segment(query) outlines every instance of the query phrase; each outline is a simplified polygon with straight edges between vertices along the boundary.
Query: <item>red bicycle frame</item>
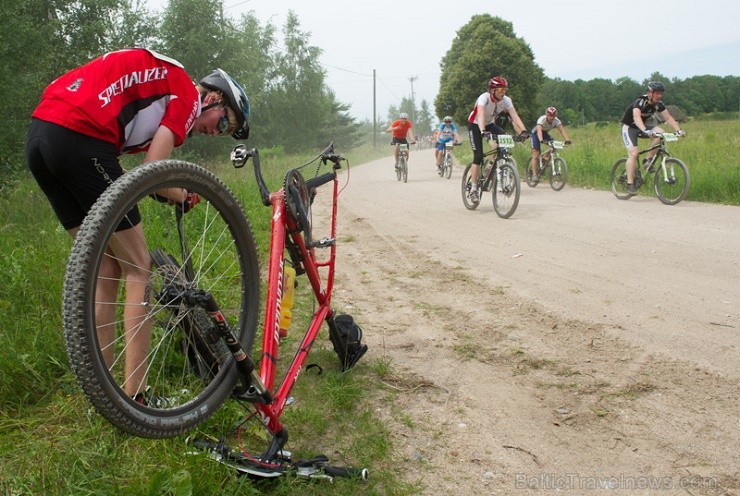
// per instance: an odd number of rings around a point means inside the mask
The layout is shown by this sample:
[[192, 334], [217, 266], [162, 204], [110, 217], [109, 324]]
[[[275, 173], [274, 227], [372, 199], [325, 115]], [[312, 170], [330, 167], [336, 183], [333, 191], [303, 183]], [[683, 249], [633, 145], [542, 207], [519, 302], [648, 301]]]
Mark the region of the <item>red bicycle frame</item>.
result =
[[[279, 419], [288, 399], [290, 392], [294, 386], [323, 323], [332, 311], [330, 307], [334, 278], [336, 246], [334, 242], [328, 243], [329, 255], [326, 261], [318, 261], [316, 257], [316, 246], [307, 246], [303, 231], [299, 230], [296, 222], [286, 207], [285, 191], [282, 189], [269, 195], [269, 203], [272, 208], [270, 251], [262, 348], [263, 352], [259, 365], [259, 376], [269, 391], [274, 390], [279, 348], [279, 320], [283, 289], [286, 241], [289, 235], [297, 250], [318, 305], [307, 330], [294, 357], [290, 363], [285, 376], [275, 393], [271, 404], [259, 403], [255, 405], [262, 416], [262, 420], [272, 434], [277, 434], [283, 429]], [[330, 239], [335, 240], [338, 190], [337, 174], [333, 174]], [[328, 271], [323, 281], [319, 270], [323, 267], [327, 267]]]

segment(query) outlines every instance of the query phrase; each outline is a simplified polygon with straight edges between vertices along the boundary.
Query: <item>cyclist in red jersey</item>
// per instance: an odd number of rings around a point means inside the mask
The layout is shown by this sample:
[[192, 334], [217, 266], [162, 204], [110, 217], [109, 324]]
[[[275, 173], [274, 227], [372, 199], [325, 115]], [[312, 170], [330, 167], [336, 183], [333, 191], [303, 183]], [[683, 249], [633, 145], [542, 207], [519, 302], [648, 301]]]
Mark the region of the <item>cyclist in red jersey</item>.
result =
[[[388, 128], [383, 132], [387, 133], [392, 132], [392, 145], [396, 145], [394, 153], [395, 159], [395, 167], [398, 168], [399, 150], [398, 143], [409, 144], [407, 136], [410, 132], [412, 144], [416, 142], [412, 128], [413, 124], [408, 119], [408, 114], [404, 112], [399, 115], [399, 119], [390, 124]], [[410, 149], [407, 156], [407, 161], [410, 156]]]
[[[128, 153], [145, 152], [144, 163], [165, 159], [192, 134], [231, 135], [237, 139], [247, 139], [249, 132], [249, 100], [242, 87], [223, 70], [217, 69], [196, 85], [177, 61], [147, 49], [126, 49], [105, 54], [57, 78], [45, 90], [33, 114], [26, 141], [26, 155], [29, 169], [51, 204], [63, 227], [74, 238], [89, 209], [108, 186], [125, 172], [120, 165], [119, 156]], [[116, 235], [108, 250], [115, 256], [106, 258], [99, 275], [96, 303], [96, 316], [100, 346], [107, 360], [112, 359], [114, 305], [105, 305], [104, 301], [115, 301], [121, 274], [125, 275], [126, 308], [125, 312], [127, 353], [124, 390], [137, 401], [146, 401], [146, 358], [150, 344], [151, 324], [146, 317], [149, 294], [150, 261], [138, 208], [134, 207], [116, 229]], [[182, 203], [185, 210], [195, 206], [200, 198], [181, 189], [158, 192], [173, 203]]]

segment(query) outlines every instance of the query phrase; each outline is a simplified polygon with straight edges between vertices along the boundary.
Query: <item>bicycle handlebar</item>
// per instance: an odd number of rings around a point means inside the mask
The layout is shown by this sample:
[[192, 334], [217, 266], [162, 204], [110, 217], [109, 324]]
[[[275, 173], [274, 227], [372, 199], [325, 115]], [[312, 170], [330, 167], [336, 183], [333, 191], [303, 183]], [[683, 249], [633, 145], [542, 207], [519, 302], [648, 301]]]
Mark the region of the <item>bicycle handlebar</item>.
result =
[[333, 172], [326, 173], [320, 176], [317, 176], [306, 180], [306, 186], [309, 190], [316, 188], [333, 180], [336, 176], [336, 171], [331, 171]]
[[[230, 156], [232, 164], [235, 168], [242, 168], [250, 157], [253, 159], [254, 165], [255, 176], [263, 205], [270, 206], [270, 192], [266, 184], [261, 171], [259, 153], [256, 148], [249, 149], [243, 144], [239, 144], [234, 147]], [[314, 188], [322, 185], [332, 180], [336, 177], [336, 171], [341, 168], [341, 161], [346, 159], [342, 156], [335, 153], [333, 147], [335, 142], [331, 142], [321, 153], [317, 158], [324, 164], [328, 162], [332, 162], [333, 171], [307, 180], [306, 185], [310, 188]]]

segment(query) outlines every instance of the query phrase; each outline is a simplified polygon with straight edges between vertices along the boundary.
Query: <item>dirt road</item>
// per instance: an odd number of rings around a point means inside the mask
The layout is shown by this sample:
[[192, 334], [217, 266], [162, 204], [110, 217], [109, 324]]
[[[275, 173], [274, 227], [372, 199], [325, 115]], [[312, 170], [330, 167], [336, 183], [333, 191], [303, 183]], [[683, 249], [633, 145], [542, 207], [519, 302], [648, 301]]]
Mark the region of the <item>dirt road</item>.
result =
[[422, 494], [533, 494], [543, 492], [582, 494], [609, 490], [611, 494], [740, 494], [740, 256], [740, 208], [687, 202], [669, 208], [654, 198], [640, 197], [620, 202], [608, 192], [570, 188], [555, 193], [547, 184], [523, 188], [519, 208], [510, 220], [499, 219], [486, 192], [477, 211], [466, 211], [460, 199], [461, 168], [456, 168], [450, 181], [436, 176], [431, 150], [412, 152], [408, 183], [397, 182], [390, 158], [351, 168], [349, 185], [341, 196], [336, 304], [356, 315], [371, 350], [363, 361], [386, 360], [395, 373], [383, 379], [394, 400], [377, 404], [400, 449], [396, 462], [407, 468], [407, 479], [419, 485]]

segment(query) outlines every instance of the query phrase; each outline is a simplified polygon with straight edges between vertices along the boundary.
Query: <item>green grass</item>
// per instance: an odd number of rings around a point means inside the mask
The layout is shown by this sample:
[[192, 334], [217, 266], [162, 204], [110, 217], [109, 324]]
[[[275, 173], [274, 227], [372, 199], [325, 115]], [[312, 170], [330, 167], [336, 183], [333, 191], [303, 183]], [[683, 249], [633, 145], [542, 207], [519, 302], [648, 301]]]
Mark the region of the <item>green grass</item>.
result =
[[[418, 493], [418, 488], [399, 481], [402, 462], [396, 458], [394, 447], [384, 424], [376, 416], [374, 405], [392, 399], [393, 391], [381, 383], [395, 375], [388, 361], [364, 358], [350, 374], [337, 374], [337, 361], [323, 329], [308, 363], [320, 364], [325, 372], [318, 376], [314, 369], [304, 371], [294, 391], [295, 403], [287, 409], [283, 419], [290, 432], [288, 447], [298, 459], [325, 453], [334, 463], [368, 467], [371, 473], [370, 481], [339, 480], [333, 484], [285, 478], [267, 483], [236, 476], [234, 472], [202, 456], [188, 454], [184, 436], [166, 440], [144, 440], [121, 433], [97, 415], [88, 415], [89, 405], [76, 384], [68, 366], [61, 323], [61, 297], [64, 271], [72, 242], [57, 221], [45, 197], [27, 173], [0, 191], [0, 420], [0, 494], [21, 495], [198, 495], [229, 494], [404, 495]], [[668, 150], [686, 162], [693, 176], [689, 199], [740, 205], [738, 155], [740, 122], [688, 122], [688, 138], [672, 145]], [[617, 127], [568, 129], [575, 143], [562, 154], [569, 161], [571, 185], [608, 189], [609, 166], [624, 153]], [[208, 166], [228, 183], [246, 207], [258, 243], [261, 263], [266, 264], [271, 211], [260, 203], [251, 167], [235, 171], [226, 161]], [[264, 150], [262, 164], [271, 190], [280, 186], [286, 168], [302, 164], [316, 154], [287, 158], [278, 150]], [[229, 432], [244, 413], [231, 401], [197, 431], [200, 435], [218, 437]], [[289, 345], [305, 327], [311, 308], [304, 279], [300, 279]], [[367, 147], [348, 153], [351, 165], [389, 155], [385, 146]], [[470, 162], [469, 146], [455, 148], [461, 163]], [[517, 161], [525, 164], [529, 149], [517, 147]], [[343, 242], [353, 242], [352, 232], [340, 232]], [[468, 358], [469, 350], [463, 346], [456, 350], [461, 357]], [[372, 324], [360, 322], [368, 333]], [[594, 411], [597, 416], [605, 416], [608, 411]], [[513, 356], [524, 353], [514, 349]]]
[[[64, 271], [72, 242], [57, 221], [45, 197], [27, 173], [14, 183], [5, 185], [0, 196], [0, 266], [3, 276], [0, 280], [0, 480], [0, 495], [135, 495], [292, 494], [321, 495], [368, 494], [408, 495], [419, 491], [414, 486], [401, 482], [389, 432], [376, 416], [375, 405], [390, 393], [382, 387], [380, 370], [387, 374], [389, 366], [364, 358], [351, 373], [338, 374], [338, 360], [323, 329], [308, 361], [324, 368], [320, 376], [314, 369], [304, 370], [294, 390], [295, 403], [287, 408], [282, 419], [291, 436], [287, 446], [296, 460], [326, 454], [334, 464], [367, 467], [372, 475], [368, 482], [346, 479], [328, 483], [287, 477], [265, 482], [237, 476], [236, 472], [192, 451], [185, 443], [186, 435], [166, 440], [139, 439], [120, 432], [100, 417], [89, 412], [89, 404], [78, 388], [67, 362], [61, 320], [61, 299]], [[245, 207], [258, 243], [261, 265], [266, 266], [271, 210], [260, 203], [251, 166], [235, 171], [227, 161], [207, 166], [228, 183]], [[234, 402], [228, 402], [214, 417], [197, 429], [196, 435], [217, 438], [233, 431], [235, 425], [244, 419], [246, 413]], [[288, 157], [266, 150], [261, 161], [270, 189], [279, 188], [286, 170], [315, 156]], [[313, 311], [305, 279], [300, 277], [288, 346], [295, 346]], [[358, 164], [383, 154], [368, 147], [349, 153], [351, 164]], [[283, 355], [285, 362], [295, 352], [289, 349]]]
[[[735, 205], [740, 205], [740, 120], [726, 121], [707, 121], [691, 120], [682, 126], [687, 133], [687, 138], [668, 144], [668, 151], [686, 164], [690, 173], [691, 183], [687, 200]], [[601, 127], [592, 124], [582, 127], [569, 127], [568, 132], [574, 144], [562, 150], [561, 156], [567, 161], [569, 172], [568, 184], [572, 186], [605, 190], [610, 190], [609, 177], [612, 166], [616, 160], [627, 155], [620, 138], [620, 127], [617, 123]], [[516, 147], [513, 153], [522, 174], [529, 158], [531, 148], [530, 141]], [[472, 152], [468, 146], [455, 147], [455, 155], [460, 163], [467, 164], [472, 161]], [[552, 136], [559, 140], [559, 132], [553, 131]], [[640, 140], [641, 147], [646, 146], [647, 140]]]

